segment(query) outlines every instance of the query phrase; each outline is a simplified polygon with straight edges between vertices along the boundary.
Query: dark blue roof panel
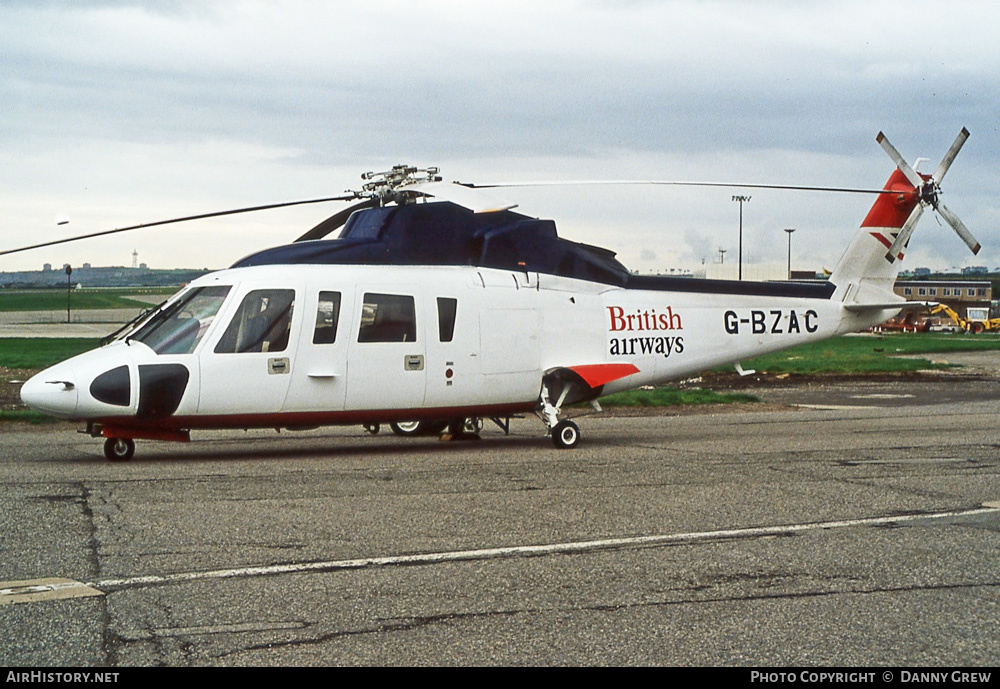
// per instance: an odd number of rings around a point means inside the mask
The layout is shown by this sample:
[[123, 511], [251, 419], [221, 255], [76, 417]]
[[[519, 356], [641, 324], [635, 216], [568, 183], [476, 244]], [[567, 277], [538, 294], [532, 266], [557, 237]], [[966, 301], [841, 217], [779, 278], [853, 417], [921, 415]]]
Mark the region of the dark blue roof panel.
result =
[[613, 251], [559, 238], [553, 221], [536, 219], [510, 211], [477, 214], [449, 202], [435, 202], [359, 210], [353, 213], [337, 239], [304, 241], [264, 250], [240, 260], [233, 267], [281, 264], [463, 265], [535, 272], [587, 280], [606, 284], [645, 290], [743, 294], [828, 299], [834, 290], [833, 284], [769, 283], [709, 280], [679, 277], [634, 276], [616, 259]]

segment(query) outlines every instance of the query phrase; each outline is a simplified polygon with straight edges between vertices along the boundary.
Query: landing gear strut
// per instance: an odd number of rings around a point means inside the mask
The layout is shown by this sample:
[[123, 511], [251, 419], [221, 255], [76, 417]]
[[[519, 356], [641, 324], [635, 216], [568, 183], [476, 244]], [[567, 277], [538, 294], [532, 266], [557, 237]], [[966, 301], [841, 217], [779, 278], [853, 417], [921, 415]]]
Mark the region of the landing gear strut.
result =
[[[570, 449], [575, 447], [580, 439], [580, 428], [572, 421], [559, 419], [561, 407], [570, 392], [571, 386], [562, 381], [554, 380], [543, 381], [539, 402], [539, 408], [537, 413], [545, 423], [554, 446], [558, 449]], [[550, 386], [558, 386], [560, 390], [557, 400], [553, 401]]]

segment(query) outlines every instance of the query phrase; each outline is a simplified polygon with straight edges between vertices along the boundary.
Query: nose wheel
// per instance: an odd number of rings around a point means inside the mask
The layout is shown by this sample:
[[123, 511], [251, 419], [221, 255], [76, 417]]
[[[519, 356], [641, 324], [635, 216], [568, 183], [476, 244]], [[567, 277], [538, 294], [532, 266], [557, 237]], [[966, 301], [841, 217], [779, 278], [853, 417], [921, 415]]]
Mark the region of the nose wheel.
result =
[[104, 453], [107, 459], [111, 461], [128, 461], [133, 457], [135, 450], [135, 443], [132, 439], [126, 438], [109, 438], [105, 441], [104, 448]]
[[551, 431], [552, 442], [557, 449], [572, 449], [577, 445], [580, 439], [580, 431], [578, 426], [573, 422], [569, 420], [562, 420], [557, 423]]

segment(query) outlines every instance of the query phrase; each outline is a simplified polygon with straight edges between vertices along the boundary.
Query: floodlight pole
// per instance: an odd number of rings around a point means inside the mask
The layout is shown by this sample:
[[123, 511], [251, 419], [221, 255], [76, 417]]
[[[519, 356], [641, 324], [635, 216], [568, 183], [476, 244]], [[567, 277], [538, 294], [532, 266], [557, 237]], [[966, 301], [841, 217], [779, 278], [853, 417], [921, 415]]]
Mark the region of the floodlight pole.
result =
[[750, 196], [737, 195], [733, 195], [731, 200], [739, 202], [740, 207], [739, 214], [739, 243], [738, 274], [738, 279], [742, 281], [742, 215], [742, 207], [744, 202], [749, 202], [751, 198]]
[[795, 229], [793, 228], [785, 228], [783, 231], [787, 233], [788, 239], [788, 262], [787, 264], [788, 280], [791, 280], [790, 257], [791, 253], [790, 246], [791, 248], [791, 236]]
[[65, 270], [67, 277], [67, 325], [72, 321], [70, 321], [71, 315], [71, 278], [72, 270], [71, 266], [67, 263]]

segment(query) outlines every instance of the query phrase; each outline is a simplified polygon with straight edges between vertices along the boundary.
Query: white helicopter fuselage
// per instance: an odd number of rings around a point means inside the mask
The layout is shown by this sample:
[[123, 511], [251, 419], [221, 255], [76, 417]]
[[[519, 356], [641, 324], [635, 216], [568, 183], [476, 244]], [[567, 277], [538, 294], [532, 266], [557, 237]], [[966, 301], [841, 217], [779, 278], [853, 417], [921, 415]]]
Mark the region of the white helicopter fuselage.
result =
[[[172, 303], [204, 289], [226, 292], [212, 314], [178, 312], [172, 323], [180, 330], [198, 330], [197, 343], [190, 347], [143, 339], [143, 330], [49, 368], [25, 384], [22, 396], [30, 406], [58, 417], [96, 422], [114, 434], [167, 439], [189, 428], [300, 427], [329, 424], [496, 415], [534, 410], [545, 374], [562, 369], [590, 371], [602, 394], [684, 378], [712, 367], [865, 327], [882, 317], [852, 315], [835, 299], [630, 289], [551, 275], [473, 267], [395, 266], [389, 276], [383, 267], [358, 265], [246, 267], [211, 273], [190, 284]], [[260, 298], [287, 300], [289, 314], [260, 346], [244, 348], [230, 342], [252, 303], [252, 315], [261, 313]], [[146, 371], [187, 371], [176, 385], [151, 383]], [[402, 313], [379, 331], [381, 312], [403, 304]], [[110, 383], [94, 383], [116, 369], [119, 375]]]
[[[859, 330], [893, 317], [908, 303], [892, 292], [904, 250], [924, 207], [935, 208], [975, 252], [980, 248], [960, 220], [939, 201], [940, 181], [969, 134], [963, 128], [934, 175], [918, 175], [880, 133], [878, 141], [898, 164], [827, 281], [782, 284], [635, 276], [615, 259], [613, 251], [560, 239], [553, 222], [510, 212], [473, 194], [476, 208], [457, 202], [414, 203], [414, 199], [445, 193], [465, 198], [471, 189], [439, 181], [435, 171], [398, 166], [350, 197], [364, 200], [318, 224], [294, 243], [245, 256], [231, 268], [203, 276], [139, 321], [117, 333], [116, 340], [43, 371], [25, 383], [21, 399], [39, 412], [86, 422], [89, 433], [104, 437], [108, 459], [130, 459], [136, 439], [188, 440], [190, 430], [199, 428], [306, 428], [334, 424], [427, 422], [429, 427], [460, 429], [465, 419], [495, 418], [533, 411], [543, 420], [557, 449], [575, 447], [580, 428], [560, 414], [564, 405], [593, 400], [618, 391], [682, 379], [725, 364]], [[335, 228], [344, 227], [336, 241], [322, 239]], [[420, 181], [412, 177], [426, 171], [434, 179]]]

